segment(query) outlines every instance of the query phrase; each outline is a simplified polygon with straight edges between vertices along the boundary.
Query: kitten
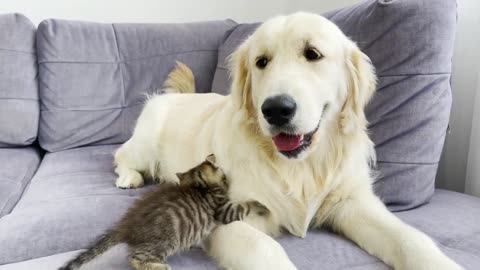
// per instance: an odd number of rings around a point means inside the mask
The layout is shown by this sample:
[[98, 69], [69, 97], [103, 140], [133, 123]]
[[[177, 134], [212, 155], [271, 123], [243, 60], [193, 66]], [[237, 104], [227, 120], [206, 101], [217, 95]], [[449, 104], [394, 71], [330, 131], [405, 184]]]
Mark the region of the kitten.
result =
[[229, 201], [227, 180], [222, 170], [215, 165], [214, 155], [210, 155], [203, 163], [184, 173], [177, 174], [181, 184], [164, 183], [155, 190], [146, 194], [134, 204], [116, 226], [110, 230], [89, 249], [70, 262], [59, 270], [71, 270], [76, 269], [100, 255], [113, 246], [120, 243], [127, 243], [130, 249], [129, 261], [135, 270], [164, 270], [171, 269], [166, 262], [167, 257], [179, 251], [187, 249], [196, 244], [200, 244], [219, 223], [229, 223], [237, 220], [241, 220], [253, 210], [259, 215], [268, 215], [268, 210], [258, 202], [252, 201], [236, 204]]

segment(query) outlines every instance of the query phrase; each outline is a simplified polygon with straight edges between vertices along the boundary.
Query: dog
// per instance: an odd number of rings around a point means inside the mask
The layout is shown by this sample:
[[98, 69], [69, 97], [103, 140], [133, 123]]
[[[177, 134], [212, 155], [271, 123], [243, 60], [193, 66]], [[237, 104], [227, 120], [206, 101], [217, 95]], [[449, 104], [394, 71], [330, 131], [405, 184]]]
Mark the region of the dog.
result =
[[388, 211], [380, 199], [373, 193], [371, 164], [375, 162], [374, 146], [367, 133], [367, 123], [364, 108], [376, 90], [376, 76], [369, 58], [331, 22], [322, 16], [301, 12], [290, 15], [275, 17], [262, 24], [230, 57], [232, 81], [231, 95], [195, 94], [194, 78], [188, 67], [179, 64], [166, 81], [166, 94], [153, 97], [148, 101], [137, 123], [132, 137], [120, 147], [115, 156], [116, 185], [121, 188], [136, 188], [144, 185], [144, 178], [157, 178], [163, 181], [178, 181], [174, 173], [188, 170], [211, 153], [215, 154], [219, 165], [231, 179], [230, 197], [237, 201], [256, 200], [266, 206], [271, 213], [268, 217], [252, 218], [222, 226], [213, 232], [205, 244], [206, 251], [223, 266], [229, 269], [296, 269], [282, 248], [274, 239], [283, 229], [302, 238], [309, 228], [328, 227], [351, 240], [368, 252], [396, 269], [437, 270], [463, 269], [442, 253], [428, 236], [401, 221]]

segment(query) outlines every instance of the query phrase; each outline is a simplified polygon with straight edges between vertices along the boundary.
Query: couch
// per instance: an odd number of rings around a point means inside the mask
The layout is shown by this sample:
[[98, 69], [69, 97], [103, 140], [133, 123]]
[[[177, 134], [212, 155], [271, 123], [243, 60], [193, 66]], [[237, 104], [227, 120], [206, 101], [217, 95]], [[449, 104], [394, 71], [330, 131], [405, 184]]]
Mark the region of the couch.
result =
[[[195, 72], [197, 88], [205, 92], [228, 94], [229, 85], [226, 58], [259, 24], [240, 24], [231, 20], [178, 24], [106, 24], [49, 19], [42, 22], [36, 27], [22, 14], [2, 14], [0, 18], [0, 270], [55, 269], [87, 247], [100, 234], [119, 219], [133, 201], [152, 186], [128, 190], [116, 189], [112, 153], [130, 136], [147, 94], [156, 93], [177, 60], [186, 63]], [[431, 236], [443, 251], [466, 269], [480, 269], [480, 199], [463, 194], [435, 188], [435, 177], [448, 125], [451, 102], [450, 74], [457, 14], [455, 0], [367, 0], [356, 5], [324, 14], [352, 38], [371, 59], [379, 76], [378, 91], [367, 109], [370, 133], [376, 145], [377, 156], [375, 192], [399, 218]], [[326, 230], [310, 230], [305, 239], [286, 235], [278, 239], [298, 269], [390, 269], [386, 265], [347, 240]], [[197, 270], [218, 269], [201, 250], [195, 248], [168, 260], [175, 270]], [[118, 245], [84, 269], [129, 269], [125, 245]]]

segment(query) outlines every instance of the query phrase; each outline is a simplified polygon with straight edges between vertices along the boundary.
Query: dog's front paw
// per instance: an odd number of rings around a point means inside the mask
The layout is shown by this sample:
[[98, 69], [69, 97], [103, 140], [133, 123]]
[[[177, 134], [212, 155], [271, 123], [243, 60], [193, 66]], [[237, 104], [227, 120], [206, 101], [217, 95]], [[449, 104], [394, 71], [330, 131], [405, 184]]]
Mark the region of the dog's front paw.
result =
[[438, 254], [440, 255], [435, 255], [431, 257], [426, 256], [421, 259], [417, 260], [411, 259], [402, 266], [397, 269], [401, 270], [408, 270], [412, 269], [421, 270], [464, 270], [464, 268], [460, 266], [452, 260], [443, 254]]
[[139, 172], [132, 170], [127, 170], [122, 172], [119, 176], [116, 181], [116, 186], [119, 188], [126, 189], [135, 188], [139, 188], [144, 186], [144, 181], [143, 177]]

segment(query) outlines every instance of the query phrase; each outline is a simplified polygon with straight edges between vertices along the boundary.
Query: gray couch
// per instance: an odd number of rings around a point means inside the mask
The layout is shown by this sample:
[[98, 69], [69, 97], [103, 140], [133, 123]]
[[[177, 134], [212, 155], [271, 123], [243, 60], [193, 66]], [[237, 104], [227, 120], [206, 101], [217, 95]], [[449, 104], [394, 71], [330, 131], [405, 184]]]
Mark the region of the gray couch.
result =
[[[154, 93], [160, 86], [177, 59], [193, 68], [198, 89], [226, 94], [229, 83], [224, 59], [255, 28], [257, 24], [238, 24], [231, 20], [185, 24], [104, 24], [47, 19], [36, 28], [27, 18], [18, 14], [0, 15], [0, 270], [55, 269], [80, 251], [120, 217], [134, 200], [152, 186], [136, 190], [115, 189], [111, 155], [119, 145], [129, 138], [145, 99], [145, 93]], [[445, 253], [467, 269], [480, 269], [480, 199], [455, 192], [435, 189], [434, 180], [447, 128], [451, 101], [450, 75], [456, 20], [456, 0], [368, 0], [357, 5], [324, 14], [334, 22], [368, 54], [376, 67], [379, 78], [378, 92], [367, 109], [372, 137], [376, 144], [378, 159], [375, 191], [398, 217], [430, 235]], [[389, 269], [386, 265], [343, 238], [324, 230], [311, 230], [305, 240], [286, 235], [279, 240], [298, 269]], [[169, 260], [176, 270], [218, 269], [200, 250], [194, 249]], [[119, 245], [85, 269], [128, 269], [125, 246]]]

